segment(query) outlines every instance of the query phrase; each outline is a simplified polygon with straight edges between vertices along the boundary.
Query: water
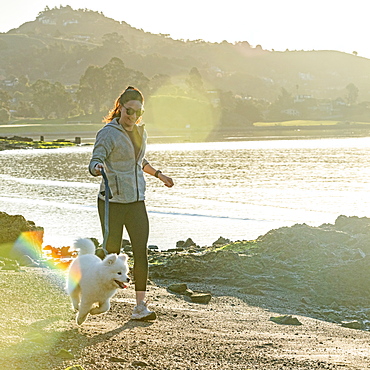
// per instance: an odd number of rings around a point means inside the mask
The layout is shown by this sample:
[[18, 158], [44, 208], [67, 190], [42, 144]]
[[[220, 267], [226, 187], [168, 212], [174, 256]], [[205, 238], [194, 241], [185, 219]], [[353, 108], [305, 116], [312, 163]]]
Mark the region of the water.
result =
[[[147, 175], [147, 205], [150, 221], [150, 235], [149, 244], [155, 244], [161, 249], [173, 248], [178, 240], [185, 240], [190, 236], [198, 245], [210, 245], [220, 236], [236, 241], [254, 239], [272, 229], [297, 223], [304, 223], [314, 226], [334, 222], [339, 215], [356, 216], [369, 216], [370, 167], [368, 166], [370, 150], [370, 138], [350, 138], [344, 139], [257, 141], [211, 143], [149, 144], [147, 158], [152, 164], [174, 179], [176, 185], [169, 190], [157, 179]], [[16, 150], [0, 152], [0, 210], [9, 214], [19, 214], [45, 228], [44, 244], [56, 246], [70, 245], [76, 237], [95, 237], [102, 242], [102, 235], [96, 209], [96, 200], [100, 179], [91, 176], [87, 169], [92, 147], [86, 146], [51, 150]]]

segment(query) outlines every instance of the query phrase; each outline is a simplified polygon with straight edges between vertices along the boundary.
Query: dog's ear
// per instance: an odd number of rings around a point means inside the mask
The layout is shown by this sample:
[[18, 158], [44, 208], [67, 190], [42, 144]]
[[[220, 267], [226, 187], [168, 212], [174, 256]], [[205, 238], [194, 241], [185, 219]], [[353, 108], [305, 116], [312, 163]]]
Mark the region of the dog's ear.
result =
[[120, 254], [118, 258], [119, 258], [124, 262], [125, 262], [129, 259], [128, 258], [127, 254]]
[[114, 263], [117, 259], [117, 255], [115, 254], [109, 254], [103, 261], [104, 264], [106, 265], [110, 265]]

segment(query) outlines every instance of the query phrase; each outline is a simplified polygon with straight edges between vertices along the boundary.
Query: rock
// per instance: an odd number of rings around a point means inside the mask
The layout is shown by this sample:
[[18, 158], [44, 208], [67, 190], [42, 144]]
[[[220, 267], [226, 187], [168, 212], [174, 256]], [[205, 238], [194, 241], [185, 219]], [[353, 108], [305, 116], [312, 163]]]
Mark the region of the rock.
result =
[[116, 357], [112, 356], [114, 357], [110, 357], [109, 360], [111, 362], [126, 362], [126, 360], [122, 358]]
[[169, 286], [168, 287], [169, 290], [173, 292], [183, 294], [187, 289], [187, 284], [183, 283], [175, 283], [177, 284], [172, 284]]
[[190, 289], [186, 289], [182, 294], [189, 297], [193, 295], [195, 293]]
[[190, 238], [188, 238], [185, 242], [183, 241], [179, 241], [176, 243], [176, 247], [177, 249], [181, 248], [183, 249], [187, 249], [191, 247], [196, 247], [196, 245], [194, 241]]
[[21, 215], [9, 215], [4, 212], [0, 212], [0, 256], [6, 257], [17, 258], [23, 255], [27, 255], [35, 260], [40, 259], [42, 254], [43, 228], [36, 226], [34, 222], [28, 221]]
[[272, 321], [278, 324], [287, 325], [302, 325], [302, 324], [298, 319], [293, 317], [290, 315], [284, 315], [286, 316], [270, 317], [270, 321]]
[[131, 246], [131, 244], [130, 240], [124, 239], [122, 239], [121, 247], [130, 246]]
[[191, 301], [195, 303], [199, 303], [208, 304], [212, 297], [212, 295], [208, 293], [195, 293], [190, 296]]
[[222, 237], [221, 235], [212, 245], [214, 246], [221, 245], [229, 244], [230, 242], [230, 240]]
[[130, 243], [129, 245], [126, 245], [122, 248], [124, 252], [131, 252], [132, 251], [132, 247]]
[[171, 253], [174, 252], [184, 251], [184, 248], [180, 247], [176, 248], [177, 249], [171, 248], [166, 251]]
[[144, 367], [149, 366], [149, 364], [143, 361], [140, 361], [136, 360], [138, 361], [134, 361], [130, 364], [134, 367]]
[[45, 343], [46, 339], [45, 335], [44, 335], [41, 333], [36, 333], [32, 332], [25, 335], [25, 340], [37, 343]]
[[64, 349], [61, 349], [55, 356], [60, 358], [67, 359], [74, 359], [74, 355], [72, 354], [68, 351]]
[[361, 329], [363, 328], [363, 324], [361, 322], [354, 320], [356, 321], [345, 321], [341, 322], [341, 326], [344, 327], [354, 329]]
[[84, 370], [84, 368], [80, 365], [74, 365], [72, 366], [71, 366], [65, 369], [66, 370]]

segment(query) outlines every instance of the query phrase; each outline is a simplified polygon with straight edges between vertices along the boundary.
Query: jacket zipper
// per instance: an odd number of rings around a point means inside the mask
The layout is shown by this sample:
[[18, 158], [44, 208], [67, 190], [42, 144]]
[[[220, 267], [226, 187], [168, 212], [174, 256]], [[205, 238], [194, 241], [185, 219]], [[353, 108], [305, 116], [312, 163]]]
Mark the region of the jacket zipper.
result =
[[120, 195], [119, 186], [118, 179], [117, 175], [115, 175], [115, 179], [117, 191], [117, 195]]
[[143, 133], [139, 131], [139, 135], [141, 136], [141, 146], [137, 156], [135, 156], [135, 149], [130, 137], [129, 136], [126, 132], [124, 134], [128, 137], [132, 147], [133, 153], [134, 151], [135, 165], [135, 175], [136, 189], [137, 201], [139, 201], [139, 188], [138, 184], [137, 163], [137, 159], [139, 158], [142, 151], [142, 147]]

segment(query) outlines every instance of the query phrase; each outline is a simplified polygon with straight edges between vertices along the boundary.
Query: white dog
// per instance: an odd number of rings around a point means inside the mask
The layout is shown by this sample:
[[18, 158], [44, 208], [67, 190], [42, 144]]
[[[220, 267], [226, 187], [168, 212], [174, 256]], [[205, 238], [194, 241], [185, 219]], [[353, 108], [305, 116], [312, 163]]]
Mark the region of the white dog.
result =
[[71, 298], [74, 309], [79, 310], [76, 319], [79, 326], [84, 322], [89, 314], [96, 315], [110, 310], [110, 299], [116, 292], [118, 288], [126, 288], [127, 284], [130, 280], [127, 275], [129, 270], [127, 262], [128, 257], [125, 253], [118, 256], [115, 254], [108, 254], [103, 261], [95, 255], [95, 244], [89, 239], [79, 239], [74, 243], [74, 247], [78, 252], [78, 257], [71, 263], [68, 274], [67, 291]]

